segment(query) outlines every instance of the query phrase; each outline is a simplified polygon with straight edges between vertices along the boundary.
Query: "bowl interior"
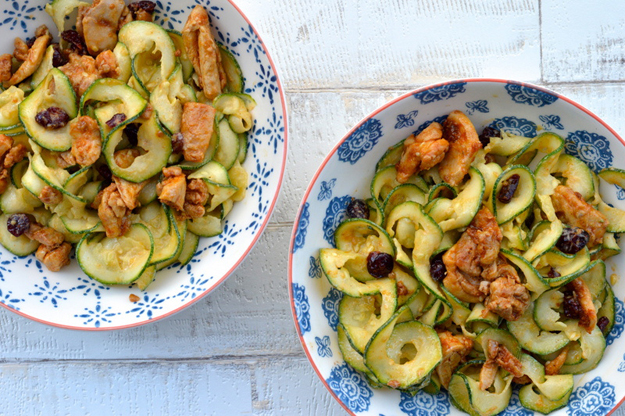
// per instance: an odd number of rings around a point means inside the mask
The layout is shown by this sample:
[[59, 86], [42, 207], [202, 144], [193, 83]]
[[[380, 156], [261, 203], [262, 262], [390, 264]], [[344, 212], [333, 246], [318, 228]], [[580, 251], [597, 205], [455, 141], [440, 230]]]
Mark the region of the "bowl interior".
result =
[[[21, 259], [0, 248], [0, 302], [7, 308], [32, 319], [52, 325], [80, 329], [111, 329], [139, 325], [165, 317], [193, 303], [208, 293], [227, 278], [249, 252], [268, 221], [277, 198], [284, 171], [286, 152], [286, 116], [283, 93], [273, 64], [262, 41], [245, 16], [229, 0], [209, 0], [196, 2], [191, 0], [157, 1], [155, 21], [167, 29], [181, 30], [190, 11], [199, 3], [209, 11], [216, 40], [228, 48], [239, 62], [245, 79], [245, 92], [251, 95], [258, 104], [253, 113], [255, 124], [248, 137], [249, 149], [244, 165], [249, 175], [249, 184], [246, 198], [235, 205], [225, 222], [223, 233], [217, 237], [200, 239], [200, 245], [192, 261], [185, 267], [175, 264], [157, 273], [155, 280], [144, 293], [135, 288], [103, 286], [85, 275], [75, 261], [68, 267], [57, 273], [50, 272], [37, 261], [33, 255]], [[4, 2], [0, 23], [0, 51], [12, 54], [14, 37], [30, 38], [40, 24], [46, 24], [55, 35], [57, 29], [44, 9], [46, 1]], [[140, 296], [140, 300], [134, 304], [128, 300], [130, 292]]]
[[[388, 148], [435, 121], [442, 122], [452, 110], [464, 110], [479, 131], [487, 125], [493, 125], [515, 134], [533, 137], [543, 131], [551, 131], [566, 139], [566, 152], [580, 158], [596, 172], [607, 167], [625, 168], [625, 149], [623, 140], [603, 122], [587, 110], [566, 98], [542, 88], [510, 81], [473, 79], [451, 82], [424, 88], [403, 96], [385, 105], [359, 123], [327, 156], [308, 187], [301, 205], [292, 237], [289, 268], [290, 293], [293, 313], [302, 345], [314, 369], [334, 397], [352, 414], [374, 415], [387, 414], [463, 414], [450, 404], [446, 392], [433, 396], [420, 392], [415, 396], [386, 388], [372, 389], [361, 375], [343, 361], [338, 345], [336, 331], [338, 320], [337, 310], [342, 294], [332, 287], [323, 275], [318, 258], [319, 248], [333, 246], [333, 232], [345, 216], [345, 206], [352, 197], [370, 197], [369, 187], [376, 163]], [[625, 319], [622, 299], [625, 294], [625, 282], [616, 278], [613, 282], [617, 305], [616, 323], [607, 341], [609, 345], [599, 366], [589, 373], [575, 377], [575, 388], [567, 407], [552, 414], [607, 414], [625, 397], [625, 386], [619, 381], [625, 368], [622, 352], [625, 342], [621, 336]], [[625, 191], [602, 182], [601, 192], [605, 201], [625, 210]], [[607, 260], [608, 277], [625, 267], [624, 254]], [[521, 407], [515, 392], [506, 413], [529, 415], [534, 413]]]

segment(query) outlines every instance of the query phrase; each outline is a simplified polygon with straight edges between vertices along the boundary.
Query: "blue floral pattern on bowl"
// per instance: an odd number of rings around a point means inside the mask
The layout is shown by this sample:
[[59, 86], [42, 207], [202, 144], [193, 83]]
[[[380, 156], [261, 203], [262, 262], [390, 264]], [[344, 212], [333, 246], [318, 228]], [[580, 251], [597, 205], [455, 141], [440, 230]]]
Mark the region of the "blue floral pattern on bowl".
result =
[[447, 100], [452, 98], [459, 94], [466, 92], [466, 82], [459, 82], [455, 83], [446, 84], [425, 90], [414, 94], [413, 96], [423, 105], [431, 103], [438, 101]]
[[334, 247], [334, 233], [337, 227], [345, 218], [345, 214], [346, 208], [352, 197], [348, 195], [341, 197], [333, 197], [326, 210], [326, 214], [323, 223], [323, 231], [326, 241]]
[[[140, 325], [166, 317], [202, 298], [229, 276], [259, 238], [271, 214], [282, 179], [285, 164], [287, 123], [283, 98], [274, 66], [260, 38], [247, 20], [229, 0], [156, 0], [155, 21], [168, 29], [181, 30], [190, 11], [198, 4], [205, 6], [211, 16], [211, 25], [217, 39], [236, 56], [245, 77], [245, 88], [258, 104], [253, 111], [254, 127], [248, 136], [249, 147], [244, 166], [250, 175], [250, 185], [244, 201], [235, 205], [220, 236], [200, 239], [198, 251], [189, 264], [183, 267], [174, 264], [159, 272], [155, 280], [145, 292], [141, 292], [135, 287], [106, 287], [87, 277], [75, 262], [58, 273], [49, 272], [32, 255], [21, 259], [0, 248], [0, 303], [31, 318], [45, 323], [79, 329], [109, 329]], [[45, 22], [56, 35], [50, 17], [44, 10], [47, 0], [0, 0], [3, 9], [0, 15], [0, 45], [4, 51], [12, 51], [15, 37], [26, 39], [34, 35], [36, 28]], [[135, 303], [127, 300], [131, 292], [141, 299]], [[8, 277], [28, 275], [28, 281]], [[302, 245], [306, 238], [302, 233]]]
[[371, 399], [373, 392], [362, 375], [354, 370], [348, 364], [343, 364], [334, 367], [329, 377], [326, 381], [330, 387], [344, 404], [346, 404], [348, 408], [354, 412], [362, 412], [369, 408]]
[[294, 253], [300, 248], [304, 246], [306, 237], [307, 230], [309, 223], [309, 219], [310, 215], [309, 210], [309, 203], [305, 203], [300, 216], [298, 226], [297, 234], [293, 248]]
[[[537, 87], [518, 88], [516, 100], [511, 99], [512, 82], [504, 81], [463, 80], [448, 85], [460, 84], [462, 91], [450, 90], [446, 83], [419, 91], [416, 100], [414, 93], [403, 96], [372, 114], [355, 127], [354, 133], [373, 120], [380, 123], [383, 135], [378, 138], [377, 143], [354, 163], [344, 163], [338, 149], [345, 149], [351, 135], [347, 136], [324, 161], [323, 167], [311, 182], [301, 204], [307, 204], [306, 240], [299, 246], [300, 226], [293, 227], [292, 245], [300, 248], [290, 256], [289, 281], [305, 287], [310, 310], [310, 330], [300, 338], [307, 355], [326, 386], [351, 414], [360, 416], [440, 414], [458, 415], [463, 414], [451, 405], [446, 392], [431, 397], [422, 391], [415, 396], [387, 388], [367, 388], [366, 376], [351, 369], [342, 358], [337, 339], [338, 307], [342, 294], [330, 284], [323, 274], [317, 279], [311, 258], [317, 258], [320, 248], [333, 247], [333, 233], [345, 215], [345, 205], [352, 198], [367, 198], [376, 163], [389, 148], [407, 137], [409, 130], [417, 134], [433, 121], [443, 123], [450, 111], [457, 109], [468, 113], [479, 133], [486, 126], [493, 124], [512, 133], [535, 137], [540, 130], [555, 131], [564, 138], [580, 136], [578, 140], [568, 139], [568, 152], [583, 151], [587, 154], [595, 154], [584, 149], [583, 145], [602, 146], [602, 160], [586, 158], [594, 162], [593, 169], [609, 163], [612, 167], [625, 169], [625, 150], [619, 140], [605, 124], [570, 102]], [[605, 414], [625, 397], [625, 385], [620, 382], [625, 371], [625, 336], [625, 318], [622, 302], [625, 292], [625, 279], [621, 279], [613, 286], [617, 300], [615, 325], [607, 339], [604, 357], [597, 367], [582, 378], [568, 406], [553, 412], [553, 416], [591, 414]], [[515, 389], [504, 415], [528, 416], [535, 413], [522, 407]], [[316, 338], [322, 339], [329, 335], [333, 357], [321, 357]], [[618, 270], [625, 269], [625, 253], [607, 260]], [[607, 194], [605, 199], [619, 208], [625, 209], [617, 198]], [[326, 198], [327, 183], [334, 178], [331, 198]], [[607, 399], [599, 402], [595, 396], [597, 391]], [[597, 143], [604, 140], [609, 144]]]
[[382, 135], [382, 125], [377, 119], [370, 119], [352, 133], [350, 137], [342, 143], [338, 150], [338, 154], [339, 160], [353, 165], [375, 146]]
[[565, 149], [567, 153], [577, 157], [584, 161], [591, 169], [597, 173], [604, 169], [612, 166], [613, 160], [613, 154], [610, 148], [610, 144], [606, 137], [601, 135], [583, 130], [578, 130], [569, 134], [566, 139]]
[[311, 330], [310, 315], [310, 310], [309, 301], [307, 296], [305, 292], [305, 287], [294, 283], [292, 289], [295, 308], [300, 330], [302, 335]]
[[449, 399], [447, 394], [443, 392], [433, 395], [420, 391], [414, 396], [405, 392], [401, 392], [401, 395], [399, 407], [402, 412], [411, 416], [447, 415], [449, 413], [450, 407]]
[[322, 357], [332, 357], [333, 355], [332, 351], [330, 347], [330, 337], [326, 335], [323, 338], [315, 337], [315, 341], [317, 345], [317, 351], [319, 356]]
[[608, 335], [606, 339], [606, 344], [609, 345], [613, 344], [615, 340], [619, 338], [622, 334], [625, 328], [625, 309], [623, 301], [615, 297], [615, 320], [614, 325], [612, 329]]
[[603, 382], [599, 376], [581, 386], [575, 389], [570, 398], [568, 407], [567, 414], [571, 416], [584, 416], [588, 415], [599, 416], [607, 414], [612, 409], [615, 402], [615, 397], [614, 386], [607, 382]]
[[517, 84], [508, 84], [505, 88], [512, 100], [517, 103], [526, 104], [532, 106], [541, 107], [552, 104], [559, 98], [553, 94], [523, 85]]
[[318, 200], [321, 201], [327, 200], [331, 198], [332, 196], [332, 190], [336, 182], [336, 178], [334, 178], [330, 180], [326, 182], [327, 181], [322, 181], [321, 184], [321, 188], [318, 196]]
[[310, 259], [309, 273], [309, 277], [314, 278], [320, 278], [322, 275], [322, 270], [319, 259], [317, 257], [311, 256]]
[[529, 120], [512, 116], [495, 119], [489, 126], [495, 127], [508, 133], [521, 136], [530, 137], [534, 138], [537, 134], [537, 127], [535, 123]]

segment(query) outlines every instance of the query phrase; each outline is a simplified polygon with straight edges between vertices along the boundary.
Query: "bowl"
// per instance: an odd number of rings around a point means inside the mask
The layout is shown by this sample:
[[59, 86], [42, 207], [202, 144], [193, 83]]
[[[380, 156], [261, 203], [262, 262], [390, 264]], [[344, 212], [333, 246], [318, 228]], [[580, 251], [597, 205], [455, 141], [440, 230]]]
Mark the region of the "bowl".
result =
[[[158, 0], [156, 4], [155, 21], [167, 29], [182, 30], [190, 11], [199, 3], [209, 11], [216, 40], [225, 46], [236, 56], [245, 78], [245, 92], [251, 95], [258, 104], [253, 113], [255, 124], [249, 136], [249, 151], [244, 165], [250, 177], [246, 199], [236, 204], [226, 219], [223, 233], [216, 237], [200, 239], [198, 250], [189, 264], [183, 267], [176, 263], [157, 273], [155, 281], [142, 293], [136, 288], [105, 286], [86, 276], [73, 258], [71, 265], [56, 273], [50, 272], [37, 261], [34, 255], [23, 258], [17, 257], [0, 247], [0, 302], [6, 309], [33, 320], [58, 327], [85, 330], [108, 330], [136, 326], [163, 319], [197, 302], [226, 280], [249, 253], [267, 224], [276, 202], [284, 173], [287, 150], [287, 119], [284, 94], [273, 62], [263, 42], [251, 23], [233, 2], [226, 0], [195, 1], [191, 0]], [[13, 53], [13, 41], [15, 37], [27, 38], [33, 36], [38, 25], [45, 24], [56, 34], [56, 28], [44, 8], [47, 2], [43, 0], [3, 2], [0, 23], [0, 52]], [[135, 303], [128, 301], [131, 292], [141, 298]]]
[[[369, 186], [377, 162], [388, 148], [434, 121], [442, 122], [452, 110], [460, 110], [469, 116], [479, 133], [484, 126], [492, 125], [518, 135], [533, 137], [542, 131], [552, 131], [566, 139], [566, 151], [585, 161], [595, 173], [606, 167], [625, 168], [625, 141], [598, 117], [577, 103], [552, 91], [525, 83], [492, 79], [469, 79], [452, 81], [421, 88], [391, 101], [372, 113], [355, 126], [329, 153], [307, 187], [297, 215], [291, 241], [288, 274], [291, 308], [299, 338], [312, 367], [333, 397], [352, 415], [427, 415], [465, 414], [451, 405], [446, 391], [432, 396], [420, 390], [415, 396], [388, 388], [373, 389], [363, 376], [344, 362], [337, 342], [338, 304], [342, 294], [331, 286], [321, 270], [318, 257], [319, 248], [332, 247], [334, 230], [345, 217], [345, 206], [352, 197], [369, 198]], [[613, 286], [616, 296], [616, 322], [607, 339], [608, 346], [600, 365], [588, 373], [575, 377], [575, 386], [567, 406], [551, 414], [558, 415], [601, 415], [609, 413], [621, 403], [625, 395], [625, 386], [622, 382], [625, 370], [625, 337], [621, 337], [625, 321], [625, 313], [622, 300], [625, 293], [625, 279], [618, 279]], [[606, 202], [625, 210], [625, 192], [621, 189], [604, 183], [600, 189]], [[608, 276], [619, 270], [625, 270], [625, 255], [620, 254], [607, 260]], [[516, 390], [505, 414], [530, 415], [534, 413], [521, 407]]]

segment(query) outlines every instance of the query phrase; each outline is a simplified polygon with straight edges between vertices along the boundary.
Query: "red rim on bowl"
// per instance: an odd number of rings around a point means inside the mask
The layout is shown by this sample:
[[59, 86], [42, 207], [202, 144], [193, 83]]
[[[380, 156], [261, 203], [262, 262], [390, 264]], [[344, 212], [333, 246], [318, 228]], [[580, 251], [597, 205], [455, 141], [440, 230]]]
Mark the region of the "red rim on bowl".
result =
[[282, 186], [285, 171], [288, 145], [288, 123], [286, 105], [286, 99], [276, 66], [267, 49], [261, 37], [256, 29], [248, 18], [232, 0], [227, 0], [230, 4], [240, 15], [250, 27], [258, 39], [274, 72], [277, 86], [282, 105], [282, 114], [284, 122], [284, 153], [282, 159], [276, 192], [270, 205], [265, 219], [259, 228], [250, 245], [240, 258], [236, 262], [213, 286], [181, 306], [163, 315], [131, 324], [108, 327], [90, 327], [90, 328], [61, 324], [44, 320], [14, 309], [0, 302], [0, 306], [10, 311], [24, 317], [37, 322], [60, 328], [87, 331], [107, 331], [135, 327], [158, 321], [171, 316], [199, 301], [219, 286], [233, 273], [254, 247], [257, 242], [263, 233], [270, 219], [279, 196]]
[[[325, 158], [311, 180], [302, 199], [296, 216], [289, 247], [288, 280], [289, 299], [295, 326], [300, 342], [309, 361], [322, 383], [338, 403], [351, 415], [356, 416], [343, 402], [330, 387], [316, 365], [301, 333], [295, 310], [292, 287], [293, 281], [293, 250], [300, 219], [304, 205], [308, 199], [309, 195], [319, 176], [331, 158], [344, 141], [349, 138], [352, 134], [368, 120], [400, 101], [417, 93], [446, 85], [460, 83], [480, 83], [487, 82], [520, 85], [541, 91], [554, 96], [572, 105], [587, 114], [594, 119], [609, 131], [625, 146], [625, 140], [600, 118], [585, 107], [570, 99], [549, 89], [529, 83], [509, 80], [490, 78], [470, 78], [466, 79], [458, 79], [430, 85], [416, 89], [388, 102], [368, 115], [356, 124], [332, 149]], [[625, 396], [608, 414], [612, 414], [625, 400]]]

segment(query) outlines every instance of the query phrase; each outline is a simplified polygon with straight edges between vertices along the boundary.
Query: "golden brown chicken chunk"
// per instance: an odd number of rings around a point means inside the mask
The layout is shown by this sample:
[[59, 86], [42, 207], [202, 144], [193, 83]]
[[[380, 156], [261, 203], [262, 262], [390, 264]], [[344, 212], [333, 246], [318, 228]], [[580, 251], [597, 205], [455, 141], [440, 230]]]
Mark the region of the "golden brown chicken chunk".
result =
[[567, 285], [575, 294], [576, 298], [580, 306], [579, 327], [584, 328], [590, 335], [597, 323], [597, 312], [592, 299], [592, 295], [586, 283], [580, 278], [576, 278]]
[[448, 331], [438, 331], [438, 335], [441, 343], [443, 358], [439, 365], [436, 367], [436, 371], [443, 385], [447, 388], [454, 372], [460, 363], [464, 361], [466, 357], [471, 351], [473, 347], [473, 340], [463, 335], [454, 335]]
[[444, 181], [454, 186], [460, 185], [468, 172], [471, 164], [474, 160], [477, 153], [482, 147], [480, 140], [474, 126], [467, 116], [460, 111], [457, 110], [450, 113], [443, 125], [443, 138], [450, 142], [449, 149], [439, 166], [439, 173]]
[[40, 32], [41, 36], [37, 37], [32, 47], [28, 49], [27, 53], [23, 62], [19, 68], [13, 74], [9, 80], [4, 82], [5, 87], [18, 84], [33, 74], [40, 65], [44, 57], [46, 49], [52, 38], [47, 31], [43, 32]]
[[4, 83], [9, 81], [12, 75], [12, 56], [9, 54], [0, 55], [0, 82]]
[[125, 204], [116, 184], [114, 183], [100, 192], [98, 210], [98, 215], [106, 231], [107, 237], [112, 238], [119, 237], [123, 235], [127, 232], [131, 225], [130, 217], [131, 211]]
[[157, 183], [157, 193], [161, 202], [172, 207], [178, 211], [182, 211], [184, 207], [187, 184], [186, 182], [186, 178], [179, 167], [171, 167], [167, 168], [163, 168], [164, 181]]
[[93, 164], [97, 161], [101, 154], [102, 142], [99, 127], [96, 121], [92, 118], [88, 116], [81, 116], [70, 124], [70, 134], [72, 138], [72, 144], [71, 153], [77, 163], [81, 166], [89, 166]]
[[184, 104], [182, 116], [181, 129], [183, 140], [183, 155], [185, 160], [193, 162], [201, 162], [204, 158], [206, 152], [209, 146], [213, 132], [215, 112], [214, 108], [207, 104], [190, 102]]
[[442, 138], [442, 126], [438, 123], [434, 122], [416, 136], [412, 135], [404, 141], [403, 149], [400, 161], [396, 164], [397, 174], [397, 182], [404, 183], [414, 174], [429, 169], [433, 167], [442, 161], [449, 147], [449, 142]]
[[116, 78], [120, 75], [119, 69], [119, 65], [116, 57], [114, 53], [110, 50], [106, 50], [98, 55], [95, 60], [95, 66], [99, 76], [102, 78]]
[[61, 192], [55, 189], [48, 185], [45, 185], [41, 191], [38, 197], [44, 205], [57, 205], [62, 202], [63, 196]]
[[106, 50], [111, 50], [117, 45], [117, 32], [121, 15], [126, 6], [124, 0], [94, 0], [91, 7], [83, 12], [84, 16], [81, 22], [82, 31], [89, 53], [94, 56]]
[[519, 359], [514, 356], [504, 345], [500, 344], [496, 341], [491, 339], [488, 342], [486, 354], [486, 361], [484, 364], [480, 373], [479, 389], [486, 390], [493, 384], [498, 368], [500, 367], [512, 374], [515, 377], [519, 378], [523, 376], [522, 365]]
[[76, 94], [79, 99], [93, 82], [100, 78], [95, 65], [95, 59], [84, 54], [83, 56], [73, 53], [69, 55], [69, 62], [59, 68], [69, 79], [73, 87]]
[[139, 194], [144, 187], [147, 183], [147, 181], [136, 183], [130, 182], [116, 176], [113, 176], [113, 180], [117, 186], [117, 188], [122, 199], [127, 208], [131, 210], [139, 206], [138, 198]]
[[36, 251], [36, 258], [44, 264], [47, 268], [49, 270], [53, 272], [58, 272], [65, 266], [70, 264], [70, 254], [72, 247], [70, 243], [64, 242], [57, 246], [49, 246], [41, 244]]
[[566, 360], [569, 348], [568, 344], [567, 346], [563, 348], [559, 354], [553, 360], [545, 362], [545, 375], [555, 375], [559, 374], [561, 368], [564, 364]]
[[608, 219], [591, 205], [586, 202], [580, 194], [575, 192], [567, 186], [560, 185], [556, 187], [552, 196], [553, 205], [557, 215], [563, 222], [571, 226], [584, 229], [590, 236], [588, 246], [591, 247], [602, 242], [603, 237], [609, 224]]
[[522, 285], [520, 280], [516, 272], [510, 265], [509, 267], [514, 273], [507, 271], [489, 285], [489, 294], [484, 303], [487, 309], [496, 314], [509, 321], [516, 321], [521, 317], [529, 305], [530, 299], [530, 295], [528, 289]]

